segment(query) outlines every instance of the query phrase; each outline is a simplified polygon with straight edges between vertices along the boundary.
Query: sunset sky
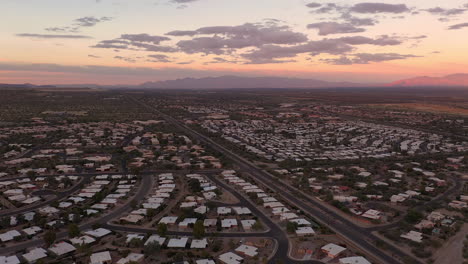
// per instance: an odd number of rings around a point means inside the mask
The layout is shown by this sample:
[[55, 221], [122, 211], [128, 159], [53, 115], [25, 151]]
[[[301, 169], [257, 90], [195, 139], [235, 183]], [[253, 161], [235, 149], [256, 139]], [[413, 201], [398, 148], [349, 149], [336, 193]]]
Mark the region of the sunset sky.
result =
[[277, 76], [321, 79], [325, 80], [379, 83], [423, 75], [434, 76], [468, 72], [468, 0], [437, 1], [433, 0], [338, 1], [271, 0], [1, 0], [0, 5], [2, 12], [0, 63], [0, 83], [70, 84], [81, 83], [112, 84], [136, 84], [144, 82], [179, 78], [229, 75], [252, 76]]

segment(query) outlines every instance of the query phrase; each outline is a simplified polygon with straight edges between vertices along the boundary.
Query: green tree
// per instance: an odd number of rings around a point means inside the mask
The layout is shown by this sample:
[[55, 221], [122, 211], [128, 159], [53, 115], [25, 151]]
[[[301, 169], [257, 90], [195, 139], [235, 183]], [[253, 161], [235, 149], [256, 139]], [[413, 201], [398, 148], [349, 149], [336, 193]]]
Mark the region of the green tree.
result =
[[52, 231], [48, 231], [44, 234], [43, 238], [45, 243], [47, 247], [49, 247], [55, 242], [56, 238], [56, 233]]
[[151, 209], [147, 209], [147, 216], [148, 218], [152, 218], [156, 216], [156, 212], [158, 212], [154, 209], [150, 208]]
[[160, 236], [166, 236], [167, 230], [167, 225], [164, 223], [159, 223], [157, 227], [157, 234]]
[[412, 224], [416, 223], [423, 218], [423, 214], [421, 212], [413, 210], [409, 210], [406, 216], [405, 215], [405, 219], [408, 223]]
[[202, 221], [198, 220], [194, 225], [193, 232], [194, 237], [198, 239], [204, 237], [205, 233], [205, 228]]
[[286, 226], [287, 232], [289, 233], [293, 233], [297, 230], [298, 224], [293, 222], [288, 222]]
[[157, 254], [160, 250], [161, 249], [161, 245], [156, 241], [152, 241], [144, 246], [144, 252], [145, 256], [152, 256], [157, 255]]
[[139, 248], [143, 246], [143, 242], [142, 239], [138, 238], [132, 238], [129, 242], [129, 247], [134, 248]]
[[252, 226], [253, 231], [254, 230], [258, 230], [257, 231], [262, 229], [263, 227], [263, 226], [261, 222], [257, 220]]
[[80, 230], [77, 224], [72, 224], [68, 225], [68, 234], [70, 238], [76, 237], [80, 235]]
[[202, 191], [202, 189], [199, 181], [195, 179], [190, 179], [188, 183], [189, 186], [192, 192], [197, 193]]

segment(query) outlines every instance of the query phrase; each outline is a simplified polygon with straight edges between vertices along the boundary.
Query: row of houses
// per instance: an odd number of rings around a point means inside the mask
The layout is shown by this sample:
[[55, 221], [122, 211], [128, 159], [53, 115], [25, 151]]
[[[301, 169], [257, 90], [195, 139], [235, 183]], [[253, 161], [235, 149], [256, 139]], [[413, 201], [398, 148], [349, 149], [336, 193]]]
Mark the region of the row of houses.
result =
[[226, 170], [221, 173], [221, 176], [228, 182], [236, 186], [246, 193], [252, 193], [256, 195], [258, 199], [262, 201], [264, 209], [270, 210], [271, 214], [276, 217], [281, 221], [287, 221], [297, 223], [299, 227], [296, 231], [296, 235], [303, 236], [314, 235], [315, 233], [312, 227], [312, 223], [303, 218], [299, 216], [294, 212], [289, 209], [286, 205], [279, 201], [274, 197], [268, 194], [262, 189], [258, 186], [254, 184], [248, 182], [241, 178], [237, 176], [235, 171], [231, 170]]
[[209, 120], [202, 123], [203, 127], [209, 131], [220, 134], [227, 140], [244, 147], [249, 151], [264, 158], [277, 161], [288, 159], [299, 161], [308, 161], [326, 159], [334, 160], [357, 159], [361, 157], [378, 158], [384, 158], [400, 154], [404, 152], [409, 154], [463, 151], [468, 149], [468, 145], [464, 143], [454, 143], [437, 135], [413, 130], [355, 121], [334, 121], [303, 123], [285, 123], [273, 120], [258, 120], [238, 121], [225, 119], [223, 120]]

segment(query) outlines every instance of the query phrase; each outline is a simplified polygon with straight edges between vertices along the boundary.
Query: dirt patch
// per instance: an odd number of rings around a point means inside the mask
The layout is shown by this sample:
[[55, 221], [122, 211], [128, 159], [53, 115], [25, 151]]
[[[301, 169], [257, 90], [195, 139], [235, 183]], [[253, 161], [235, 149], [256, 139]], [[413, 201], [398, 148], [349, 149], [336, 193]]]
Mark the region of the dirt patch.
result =
[[368, 106], [376, 107], [392, 109], [403, 110], [410, 110], [424, 112], [437, 113], [441, 113], [453, 115], [457, 115], [468, 116], [468, 109], [447, 105], [434, 104], [414, 103], [404, 103], [400, 104], [380, 104], [376, 105], [376, 103]]
[[466, 222], [457, 234], [444, 243], [444, 246], [439, 249], [434, 255], [434, 260], [435, 260], [434, 264], [457, 263], [463, 263], [463, 244], [465, 237], [468, 233], [468, 225]]
[[222, 189], [222, 195], [218, 197], [220, 198], [214, 201], [216, 201], [221, 202], [227, 204], [236, 204], [240, 202], [235, 196], [226, 190], [224, 189]]

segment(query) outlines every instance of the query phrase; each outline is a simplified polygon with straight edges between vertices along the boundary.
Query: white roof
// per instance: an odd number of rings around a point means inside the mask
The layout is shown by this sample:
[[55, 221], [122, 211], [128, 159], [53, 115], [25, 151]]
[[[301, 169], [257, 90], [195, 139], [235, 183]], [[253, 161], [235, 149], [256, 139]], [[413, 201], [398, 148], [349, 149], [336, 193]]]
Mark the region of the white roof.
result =
[[257, 250], [259, 249], [253, 246], [245, 245], [246, 244], [239, 246], [235, 251], [251, 257], [253, 257], [257, 255], [258, 254]]
[[230, 264], [238, 264], [242, 262], [243, 258], [234, 253], [230, 252], [223, 254], [219, 256], [219, 258], [223, 263]]
[[130, 243], [133, 239], [143, 240], [144, 239], [144, 235], [134, 234], [127, 234], [126, 243]]
[[84, 233], [94, 237], [99, 238], [103, 237], [110, 234], [111, 232], [110, 230], [102, 228], [98, 228], [98, 229], [87, 231]]
[[39, 209], [39, 212], [43, 214], [51, 214], [59, 212], [60, 211], [56, 208], [49, 206], [45, 206], [47, 207], [43, 207]]
[[124, 217], [121, 217], [120, 220], [125, 221], [131, 223], [137, 223], [143, 219], [145, 217], [141, 215], [131, 214]]
[[129, 262], [138, 262], [144, 258], [144, 255], [142, 254], [134, 253], [130, 253], [127, 257], [123, 258], [118, 261], [117, 260], [117, 264], [125, 264]]
[[0, 234], [0, 240], [3, 242], [11, 241], [12, 240], [16, 237], [21, 236], [21, 234], [16, 230], [11, 230], [2, 234]]
[[190, 224], [194, 224], [196, 223], [198, 219], [196, 218], [186, 218], [181, 222], [180, 221], [179, 226], [183, 226], [184, 227], [189, 225]]
[[342, 264], [372, 264], [368, 260], [361, 256], [355, 256], [351, 257], [343, 258], [339, 259], [339, 263]]
[[66, 242], [61, 242], [59, 243], [58, 243], [49, 248], [49, 252], [50, 251], [56, 255], [59, 256], [75, 251], [76, 249], [74, 246]]
[[200, 260], [196, 260], [195, 263], [198, 264], [216, 264], [214, 260], [206, 259], [202, 259]]
[[112, 260], [111, 256], [109, 251], [105, 251], [103, 252], [95, 253], [90, 256], [90, 264], [101, 264], [109, 262], [113, 261]]
[[217, 210], [217, 214], [222, 215], [226, 214], [230, 214], [232, 211], [232, 209], [228, 207], [218, 207]]
[[289, 212], [285, 213], [282, 213], [280, 216], [280, 220], [285, 220], [297, 218], [298, 216], [297, 214]]
[[199, 206], [199, 207], [194, 209], [194, 212], [201, 214], [203, 214], [207, 213], [208, 209], [208, 207], [206, 206]]
[[312, 227], [298, 227], [297, 231], [296, 229], [296, 234], [301, 235], [311, 235], [315, 234], [315, 232]]
[[266, 204], [265, 202], [263, 206], [266, 208], [285, 207], [283, 206], [285, 205], [280, 202], [267, 202]]
[[20, 263], [20, 259], [19, 261], [18, 257], [14, 256], [7, 256], [9, 257], [4, 256], [0, 256], [0, 264], [18, 264]]
[[310, 223], [308, 220], [301, 218], [302, 219], [297, 219], [289, 220], [289, 222], [296, 223], [300, 226], [303, 225], [311, 225], [311, 221]]
[[167, 247], [170, 248], [184, 248], [186, 245], [188, 241], [188, 239], [187, 237], [183, 237], [178, 239], [174, 238], [169, 240]]
[[89, 236], [85, 235], [77, 238], [73, 238], [69, 239], [72, 244], [80, 245], [93, 243], [93, 242], [97, 241], [95, 239]]
[[366, 211], [362, 216], [368, 218], [375, 219], [379, 219], [381, 216], [381, 212], [373, 209], [370, 209]]
[[72, 203], [68, 202], [61, 202], [58, 207], [61, 208], [67, 208], [73, 205]]
[[147, 209], [141, 208], [136, 210], [135, 210], [130, 213], [130, 214], [135, 215], [147, 215]]
[[408, 239], [421, 244], [423, 237], [422, 233], [415, 231], [411, 231], [406, 234], [402, 234], [400, 237]]
[[214, 226], [217, 224], [217, 219], [205, 219], [204, 221], [204, 225], [205, 227]]
[[87, 209], [86, 212], [87, 215], [90, 215], [98, 213], [99, 211], [91, 209]]
[[242, 227], [245, 229], [250, 229], [256, 222], [256, 220], [241, 220]]
[[157, 242], [160, 244], [158, 245], [163, 245], [166, 239], [167, 238], [161, 237], [158, 235], [153, 235], [151, 236], [147, 239], [147, 240], [144, 245], [146, 245], [152, 242]]
[[193, 239], [195, 240], [192, 240], [191, 244], [191, 248], [194, 249], [203, 249], [207, 247], [208, 243], [206, 238], [199, 240]]
[[223, 219], [222, 222], [222, 227], [227, 228], [234, 227], [232, 226], [237, 226], [237, 219]]
[[41, 231], [42, 229], [40, 227], [36, 226], [31, 226], [33, 227], [26, 228], [21, 231], [28, 235], [33, 235]]
[[330, 243], [320, 248], [325, 251], [330, 255], [336, 256], [345, 250], [347, 249], [345, 248], [340, 246], [332, 243]]
[[100, 204], [95, 204], [91, 206], [92, 209], [105, 210], [108, 208], [108, 204], [104, 204], [98, 203]]
[[251, 210], [249, 208], [245, 207], [233, 207], [233, 210], [239, 215], [251, 214]]
[[147, 202], [149, 203], [144, 203], [142, 204], [143, 208], [148, 209], [157, 209], [162, 205], [159, 203], [155, 203]]
[[27, 253], [22, 255], [22, 256], [27, 262], [31, 263], [43, 258], [47, 257], [47, 252], [45, 249], [41, 248], [37, 248], [33, 249]]
[[177, 216], [166, 216], [168, 217], [164, 217], [158, 222], [160, 223], [171, 224], [175, 224], [178, 218]]

